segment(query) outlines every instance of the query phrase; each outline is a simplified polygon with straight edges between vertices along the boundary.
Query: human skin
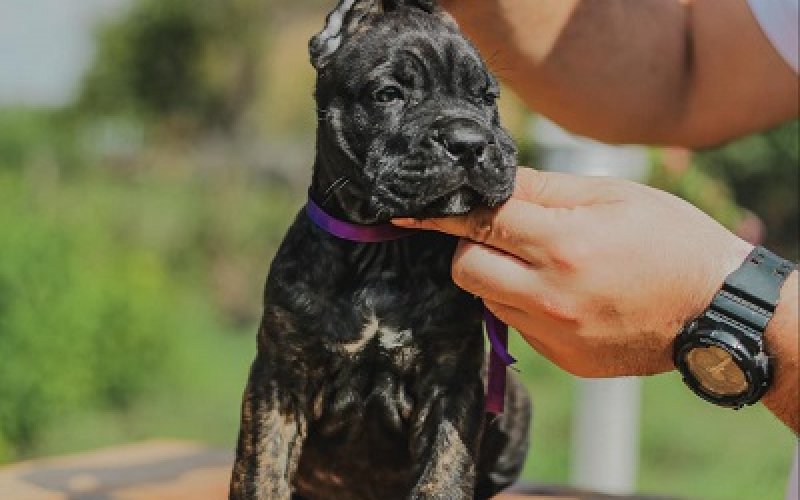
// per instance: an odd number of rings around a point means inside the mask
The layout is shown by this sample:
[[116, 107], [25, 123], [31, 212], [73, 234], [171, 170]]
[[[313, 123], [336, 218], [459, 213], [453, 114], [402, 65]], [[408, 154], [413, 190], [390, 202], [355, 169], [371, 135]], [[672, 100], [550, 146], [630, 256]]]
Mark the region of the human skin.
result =
[[798, 78], [761, 31], [744, 0], [439, 0], [488, 60], [490, 66], [531, 108], [574, 132], [608, 142], [675, 145], [689, 147], [709, 146], [789, 120], [798, 116]]
[[[533, 347], [567, 371], [586, 377], [657, 374], [672, 369], [671, 344], [682, 326], [704, 311], [728, 274], [739, 266], [752, 247], [691, 205], [667, 193], [622, 180], [584, 177], [519, 169], [514, 196], [501, 207], [452, 218], [393, 221], [398, 225], [446, 232], [462, 238], [453, 262], [453, 279], [465, 289], [482, 297], [494, 314], [516, 328]], [[661, 144], [695, 147], [712, 145], [798, 117], [798, 77], [773, 48], [742, 0], [440, 0], [484, 55], [495, 71], [531, 108], [578, 133], [609, 142]], [[776, 370], [775, 381], [761, 402], [797, 434], [800, 423], [798, 404], [798, 287], [796, 270], [783, 286], [780, 303], [765, 335]]]
[[[517, 329], [532, 347], [565, 370], [581, 377], [606, 377], [655, 374], [675, 369], [671, 359], [673, 340], [682, 327], [705, 310], [727, 276], [741, 264], [753, 247], [686, 202], [660, 190], [623, 180], [519, 169], [513, 198], [496, 209], [480, 209], [463, 216], [421, 220], [394, 219], [396, 225], [445, 232], [462, 238], [453, 259], [452, 276], [460, 287], [483, 298], [488, 308], [500, 319]], [[798, 373], [797, 270], [782, 288], [781, 300], [765, 335], [776, 370], [775, 382], [762, 401], [781, 420], [798, 433]]]

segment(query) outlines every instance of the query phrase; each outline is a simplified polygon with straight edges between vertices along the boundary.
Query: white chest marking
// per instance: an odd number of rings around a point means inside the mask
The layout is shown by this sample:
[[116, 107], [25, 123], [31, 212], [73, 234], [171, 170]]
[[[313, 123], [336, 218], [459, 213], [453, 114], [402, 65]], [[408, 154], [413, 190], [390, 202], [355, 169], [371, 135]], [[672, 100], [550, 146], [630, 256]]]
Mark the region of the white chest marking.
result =
[[380, 331], [379, 341], [382, 347], [386, 349], [394, 349], [403, 347], [409, 343], [411, 339], [411, 330], [409, 329], [399, 331], [388, 328], [382, 328]]
[[357, 338], [343, 346], [345, 351], [350, 354], [355, 354], [361, 351], [372, 340], [376, 338], [381, 346], [385, 349], [390, 350], [404, 347], [411, 341], [411, 330], [409, 329], [399, 331], [386, 326], [382, 326], [379, 320], [373, 313], [368, 318], [362, 330]]

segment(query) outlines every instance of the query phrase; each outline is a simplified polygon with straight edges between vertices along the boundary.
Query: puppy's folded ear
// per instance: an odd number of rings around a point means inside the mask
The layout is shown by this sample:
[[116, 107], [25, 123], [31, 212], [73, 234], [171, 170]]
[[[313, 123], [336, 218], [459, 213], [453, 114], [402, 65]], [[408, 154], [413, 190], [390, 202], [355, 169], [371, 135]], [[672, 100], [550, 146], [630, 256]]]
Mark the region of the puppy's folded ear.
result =
[[362, 23], [370, 17], [397, 10], [405, 7], [418, 9], [436, 15], [449, 24], [455, 24], [451, 17], [438, 6], [435, 0], [340, 0], [336, 7], [328, 14], [324, 29], [310, 40], [309, 47], [311, 62], [316, 69], [322, 68], [330, 57], [341, 45], [344, 38], [357, 31]]

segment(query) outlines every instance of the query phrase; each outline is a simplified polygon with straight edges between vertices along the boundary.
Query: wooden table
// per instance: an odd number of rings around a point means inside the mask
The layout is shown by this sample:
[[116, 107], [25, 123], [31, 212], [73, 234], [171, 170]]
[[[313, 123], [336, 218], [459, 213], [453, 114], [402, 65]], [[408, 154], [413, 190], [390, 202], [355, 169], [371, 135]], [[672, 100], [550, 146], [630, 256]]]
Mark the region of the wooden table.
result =
[[[16, 464], [0, 469], [0, 500], [226, 500], [228, 484], [233, 456], [231, 452], [180, 441], [151, 441], [81, 454]], [[594, 500], [624, 498], [540, 486], [517, 489], [526, 491], [499, 495], [495, 500]], [[646, 497], [629, 497], [642, 499]]]

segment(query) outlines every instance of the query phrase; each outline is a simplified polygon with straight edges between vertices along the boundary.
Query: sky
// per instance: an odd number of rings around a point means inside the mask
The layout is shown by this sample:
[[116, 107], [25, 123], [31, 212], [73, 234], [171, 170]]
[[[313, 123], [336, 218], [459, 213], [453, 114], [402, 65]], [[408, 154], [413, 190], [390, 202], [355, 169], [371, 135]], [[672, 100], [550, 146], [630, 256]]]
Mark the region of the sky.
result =
[[0, 106], [14, 105], [55, 106], [66, 104], [75, 94], [94, 53], [93, 30], [98, 21], [120, 12], [130, 0], [0, 0]]

